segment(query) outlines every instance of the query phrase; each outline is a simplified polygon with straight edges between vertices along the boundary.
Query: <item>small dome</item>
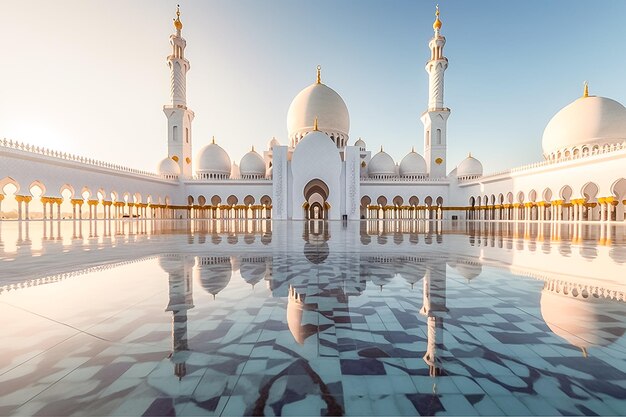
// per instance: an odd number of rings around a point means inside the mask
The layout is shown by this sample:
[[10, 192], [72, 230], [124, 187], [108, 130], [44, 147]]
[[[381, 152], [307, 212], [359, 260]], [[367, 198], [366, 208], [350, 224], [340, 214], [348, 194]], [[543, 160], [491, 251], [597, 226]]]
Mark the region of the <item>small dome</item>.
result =
[[483, 175], [483, 167], [481, 162], [475, 158], [470, 155], [466, 158], [457, 166], [456, 171], [458, 178], [475, 178], [479, 177]]
[[314, 119], [317, 117], [319, 121], [318, 129], [332, 137], [336, 138], [343, 136], [344, 141], [347, 141], [349, 132], [350, 123], [348, 110], [346, 104], [339, 94], [319, 81], [307, 87], [297, 94], [289, 107], [287, 119], [289, 137], [295, 143], [307, 133], [313, 131]]
[[198, 161], [197, 174], [202, 178], [229, 178], [231, 173], [231, 161], [226, 151], [214, 142], [204, 147], [200, 150], [196, 159]]
[[399, 175], [402, 177], [422, 177], [426, 176], [427, 172], [427, 167], [425, 159], [419, 154], [413, 150], [405, 156], [401, 161], [399, 167]]
[[354, 146], [359, 147], [361, 151], [367, 150], [366, 149], [366, 143], [360, 138], [355, 142]]
[[168, 157], [162, 160], [158, 165], [157, 170], [158, 174], [167, 178], [172, 178], [180, 176], [180, 168], [177, 162], [172, 159]]
[[274, 137], [268, 141], [267, 146], [268, 150], [272, 150], [274, 147], [275, 146], [280, 146], [280, 142]]
[[368, 171], [368, 175], [371, 177], [388, 177], [396, 175], [396, 167], [395, 163], [390, 155], [383, 151], [381, 146], [380, 152], [375, 155], [371, 160], [369, 164]]
[[265, 177], [266, 171], [265, 167], [265, 163], [262, 157], [252, 148], [252, 150], [245, 154], [242, 158], [239, 167], [241, 178], [261, 178]]
[[550, 120], [543, 133], [542, 144], [544, 158], [549, 159], [569, 156], [569, 152], [575, 147], [586, 145], [595, 145], [602, 146], [606, 144], [623, 143], [626, 139], [626, 108], [617, 101], [603, 97], [589, 96], [579, 98], [562, 109]]

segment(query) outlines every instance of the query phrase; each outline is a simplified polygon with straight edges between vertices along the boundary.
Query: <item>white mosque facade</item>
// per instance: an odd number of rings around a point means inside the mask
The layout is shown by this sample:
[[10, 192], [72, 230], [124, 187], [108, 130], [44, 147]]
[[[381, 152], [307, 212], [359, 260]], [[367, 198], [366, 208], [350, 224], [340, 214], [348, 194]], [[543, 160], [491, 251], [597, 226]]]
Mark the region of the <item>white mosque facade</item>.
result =
[[[157, 173], [150, 173], [4, 139], [0, 141], [0, 214], [8, 198], [16, 198], [18, 219], [29, 219], [33, 198], [41, 199], [45, 218], [61, 218], [61, 204], [69, 199], [72, 206], [71, 217], [84, 219], [132, 217], [155, 218], [271, 218], [276, 220], [317, 218], [333, 220], [382, 219], [435, 219], [571, 221], [624, 221], [626, 198], [626, 107], [610, 98], [590, 96], [586, 87], [582, 96], [559, 111], [545, 127], [542, 141], [544, 161], [485, 176], [481, 162], [470, 155], [462, 161], [447, 161], [447, 121], [451, 113], [444, 103], [444, 75], [449, 62], [444, 54], [445, 38], [441, 33], [442, 24], [437, 10], [433, 36], [429, 43], [431, 55], [426, 65], [429, 83], [428, 106], [420, 118], [424, 126], [423, 154], [412, 151], [397, 162], [383, 150], [370, 151], [363, 140], [350, 138], [350, 119], [347, 105], [338, 93], [323, 83], [319, 66], [316, 81], [301, 91], [292, 102], [287, 115], [288, 138], [283, 145], [273, 137], [263, 152], [251, 150], [236, 164], [215, 140], [192, 155], [192, 126], [194, 114], [186, 104], [186, 75], [191, 66], [185, 56], [186, 44], [178, 11], [170, 41], [173, 51], [167, 59], [171, 74], [171, 102], [163, 107], [168, 123], [168, 154], [157, 166]], [[39, 195], [31, 192], [34, 186], [40, 190]], [[10, 183], [11, 197], [6, 192]]]

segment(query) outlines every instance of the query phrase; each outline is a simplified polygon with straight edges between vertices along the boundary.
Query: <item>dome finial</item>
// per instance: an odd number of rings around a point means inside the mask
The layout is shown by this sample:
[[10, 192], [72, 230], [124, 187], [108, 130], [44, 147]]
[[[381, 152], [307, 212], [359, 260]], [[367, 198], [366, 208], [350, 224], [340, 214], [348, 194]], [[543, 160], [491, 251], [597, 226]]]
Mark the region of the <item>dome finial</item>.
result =
[[321, 65], [318, 65], [317, 68], [317, 75], [316, 82], [317, 84], [321, 84]]
[[252, 144], [251, 151], [251, 152], [255, 152], [254, 144], [253, 146]]
[[174, 25], [177, 31], [181, 31], [183, 26], [183, 25], [180, 19], [180, 6], [178, 5], [177, 4], [176, 19], [174, 19]]
[[318, 117], [316, 116], [314, 120], [314, 124], [313, 129], [314, 131], [318, 131], [319, 130], [318, 127]]
[[411, 151], [413, 153], [415, 153], [415, 149], [413, 145]]
[[380, 152], [383, 152], [383, 145], [381, 145], [380, 150]]
[[471, 152], [468, 153], [468, 158], [471, 158], [472, 156]]
[[439, 11], [439, 7], [437, 3], [436, 8], [436, 12], [435, 14], [436, 18], [434, 23], [433, 24], [433, 28], [435, 31], [439, 31], [441, 29], [442, 25], [442, 23], [439, 17], [440, 12]]
[[215, 144], [215, 137], [213, 134], [212, 138], [212, 142], [210, 143]]
[[585, 98], [589, 97], [589, 94], [588, 83], [586, 80], [584, 83], [584, 87], [583, 98]]

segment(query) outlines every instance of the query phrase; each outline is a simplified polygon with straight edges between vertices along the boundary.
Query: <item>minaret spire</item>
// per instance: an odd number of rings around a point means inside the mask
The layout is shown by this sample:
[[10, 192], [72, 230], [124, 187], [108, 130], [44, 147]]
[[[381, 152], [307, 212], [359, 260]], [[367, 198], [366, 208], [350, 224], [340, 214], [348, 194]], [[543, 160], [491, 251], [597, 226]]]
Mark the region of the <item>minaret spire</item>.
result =
[[447, 120], [451, 111], [444, 104], [444, 73], [448, 66], [448, 60], [444, 55], [445, 37], [441, 35], [442, 22], [440, 18], [439, 6], [437, 5], [435, 13], [435, 20], [433, 26], [434, 34], [429, 43], [429, 48], [431, 52], [430, 60], [426, 63], [425, 69], [429, 76], [429, 93], [427, 110], [422, 115], [421, 119], [424, 125], [424, 153], [430, 178], [444, 178], [447, 174], [446, 168], [447, 148]]
[[180, 19], [180, 9], [178, 5], [173, 22], [175, 33], [170, 35], [171, 53], [167, 58], [167, 63], [170, 70], [170, 103], [163, 107], [168, 121], [168, 156], [178, 162], [183, 177], [191, 177], [191, 166], [191, 123], [194, 117], [193, 112], [187, 108], [186, 95], [186, 75], [190, 68], [189, 62], [185, 57], [186, 41], [181, 34], [183, 25]]

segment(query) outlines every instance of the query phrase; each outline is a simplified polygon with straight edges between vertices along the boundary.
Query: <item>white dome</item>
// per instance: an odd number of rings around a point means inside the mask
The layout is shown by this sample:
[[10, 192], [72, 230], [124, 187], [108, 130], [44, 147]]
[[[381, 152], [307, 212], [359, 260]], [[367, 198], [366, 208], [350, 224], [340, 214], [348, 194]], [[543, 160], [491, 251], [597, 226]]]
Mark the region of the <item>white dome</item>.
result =
[[264, 159], [263, 161], [262, 157], [253, 149], [244, 155], [241, 160], [239, 167], [240, 174], [242, 178], [263, 178], [266, 172]]
[[198, 161], [197, 174], [203, 178], [229, 178], [231, 173], [231, 160], [225, 150], [213, 142], [200, 150], [196, 159]]
[[274, 137], [268, 141], [267, 146], [268, 150], [272, 150], [274, 146], [280, 146], [280, 142]]
[[318, 119], [318, 129], [332, 137], [342, 137], [347, 143], [350, 123], [348, 110], [344, 101], [339, 94], [332, 89], [321, 83], [314, 83], [301, 91], [293, 100], [289, 108], [287, 117], [288, 131], [289, 138], [296, 143], [302, 136], [308, 132], [313, 131], [314, 121], [317, 116]]
[[483, 175], [483, 167], [481, 162], [475, 158], [470, 155], [462, 161], [456, 168], [458, 178], [466, 178], [479, 177]]
[[572, 151], [574, 147], [585, 145], [597, 145], [601, 146], [607, 144], [621, 143], [626, 140], [626, 108], [617, 101], [603, 97], [590, 96], [579, 98], [562, 109], [550, 120], [543, 133], [542, 145], [544, 157], [548, 158], [552, 157], [559, 158], [558, 153], [562, 150], [564, 156], [565, 151]]
[[366, 144], [360, 137], [354, 144], [354, 146], [358, 147], [362, 150], [365, 150], [366, 148]]
[[399, 175], [402, 177], [424, 177], [427, 173], [427, 167], [425, 159], [419, 154], [413, 150], [405, 156], [401, 161], [399, 167]]
[[369, 163], [368, 172], [369, 177], [387, 177], [396, 175], [396, 168], [395, 163], [390, 155], [384, 152], [381, 147], [381, 151], [374, 156]]
[[180, 168], [177, 162], [172, 159], [168, 157], [163, 159], [158, 165], [157, 170], [158, 174], [165, 177], [178, 177], [180, 174]]

